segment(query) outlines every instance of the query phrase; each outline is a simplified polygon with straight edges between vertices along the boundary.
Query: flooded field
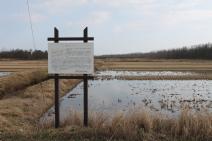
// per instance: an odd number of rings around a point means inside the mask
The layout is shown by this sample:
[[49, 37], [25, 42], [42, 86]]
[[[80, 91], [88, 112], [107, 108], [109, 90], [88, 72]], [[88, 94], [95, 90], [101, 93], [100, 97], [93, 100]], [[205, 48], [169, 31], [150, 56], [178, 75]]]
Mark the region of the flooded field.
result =
[[[113, 115], [113, 113], [122, 112], [126, 112], [134, 108], [146, 108], [154, 114], [160, 113], [169, 116], [175, 116], [179, 114], [181, 110], [186, 107], [195, 111], [212, 111], [212, 80], [122, 80], [112, 79], [108, 80], [98, 79], [96, 80], [89, 81], [89, 110], [94, 111], [108, 113], [109, 115]], [[61, 119], [65, 119], [69, 115], [71, 110], [83, 111], [83, 83], [81, 83], [65, 96], [60, 99], [60, 109]], [[185, 73], [181, 72], [119, 72], [108, 71], [106, 72], [100, 72], [96, 75], [101, 76], [110, 75], [112, 76], [123, 75], [123, 73], [126, 75], [188, 75], [192, 75], [192, 73], [186, 72]], [[54, 108], [52, 107], [44, 116], [45, 118], [52, 119], [54, 118]]]
[[112, 71], [108, 70], [110, 71], [100, 71], [95, 74], [98, 76], [178, 76], [193, 75], [198, 75], [198, 73], [190, 72], [186, 71], [182, 72], [178, 71]]
[[10, 72], [0, 72], [0, 77], [6, 76], [10, 74]]

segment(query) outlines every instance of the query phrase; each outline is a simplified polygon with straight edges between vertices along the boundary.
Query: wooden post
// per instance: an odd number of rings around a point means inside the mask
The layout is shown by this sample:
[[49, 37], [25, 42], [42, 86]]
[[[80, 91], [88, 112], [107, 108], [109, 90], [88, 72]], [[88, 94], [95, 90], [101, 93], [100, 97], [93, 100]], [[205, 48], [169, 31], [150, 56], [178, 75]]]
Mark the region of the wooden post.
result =
[[[86, 74], [82, 75], [85, 77], [83, 77], [84, 83], [84, 126], [87, 127], [88, 125], [88, 75]], [[84, 30], [84, 39], [83, 40], [85, 43], [88, 42], [88, 29], [87, 26]]]
[[[60, 119], [59, 106], [59, 74], [55, 74], [55, 79], [54, 77], [55, 83], [55, 128], [58, 128], [60, 124], [59, 125], [60, 120], [58, 119]], [[55, 38], [54, 42], [57, 43], [59, 42], [59, 32], [57, 28], [54, 28], [54, 38]]]

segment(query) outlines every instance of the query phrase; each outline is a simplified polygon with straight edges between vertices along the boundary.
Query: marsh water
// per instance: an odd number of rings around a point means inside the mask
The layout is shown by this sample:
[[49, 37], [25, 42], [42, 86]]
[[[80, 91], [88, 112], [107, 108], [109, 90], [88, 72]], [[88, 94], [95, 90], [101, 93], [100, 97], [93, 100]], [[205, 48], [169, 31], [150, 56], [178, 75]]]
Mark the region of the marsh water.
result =
[[0, 77], [6, 76], [10, 74], [10, 72], [0, 72]]
[[[130, 109], [143, 108], [147, 109], [154, 114], [160, 113], [169, 116], [175, 116], [179, 114], [182, 109], [186, 107], [195, 111], [201, 111], [206, 110], [210, 112], [212, 111], [212, 81], [208, 80], [122, 80], [112, 79], [108, 80], [100, 79], [89, 81], [89, 86], [88, 91], [89, 95], [88, 99], [89, 103], [89, 111], [109, 113], [107, 114], [112, 115], [118, 112], [126, 112], [130, 110]], [[60, 99], [60, 112], [62, 120], [70, 116], [70, 112], [73, 110], [79, 111], [83, 111], [83, 83], [82, 82], [66, 95]], [[109, 75], [113, 76], [120, 75], [145, 75], [165, 75], [169, 74], [174, 75], [192, 75], [192, 73], [186, 72], [147, 72], [118, 72], [109, 71], [105, 72], [101, 72], [97, 73], [98, 76]], [[44, 115], [45, 118], [54, 119], [54, 106]]]
[[185, 71], [184, 72], [176, 71], [117, 71], [105, 70], [107, 71], [102, 71], [96, 72], [96, 75], [99, 76], [182, 76], [191, 75], [195, 75], [198, 73]]

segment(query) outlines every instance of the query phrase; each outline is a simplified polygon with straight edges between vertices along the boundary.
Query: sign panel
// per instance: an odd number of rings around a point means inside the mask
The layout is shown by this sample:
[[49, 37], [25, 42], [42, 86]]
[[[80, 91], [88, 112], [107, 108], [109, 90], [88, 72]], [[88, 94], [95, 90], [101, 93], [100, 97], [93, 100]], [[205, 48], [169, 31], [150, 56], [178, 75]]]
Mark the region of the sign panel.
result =
[[48, 43], [48, 73], [51, 74], [93, 74], [94, 72], [94, 44], [92, 43]]

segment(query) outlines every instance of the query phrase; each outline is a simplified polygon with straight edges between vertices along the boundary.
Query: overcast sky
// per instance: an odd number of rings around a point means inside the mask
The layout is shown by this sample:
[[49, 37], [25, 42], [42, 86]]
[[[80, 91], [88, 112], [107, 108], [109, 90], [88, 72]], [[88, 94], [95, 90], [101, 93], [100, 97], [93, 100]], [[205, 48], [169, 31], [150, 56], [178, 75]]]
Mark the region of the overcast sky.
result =
[[[60, 36], [82, 36], [82, 31], [85, 26], [88, 26], [89, 30], [89, 35], [95, 37], [95, 54], [127, 53], [136, 52], [145, 52], [163, 49], [175, 48], [180, 47], [185, 45], [188, 46], [196, 44], [212, 42], [212, 0], [29, 0], [36, 43], [36, 48], [38, 49], [47, 50], [47, 37], [53, 36], [53, 29], [56, 25], [60, 31]], [[29, 21], [29, 17], [27, 11], [27, 5], [26, 0], [0, 0], [1, 4], [0, 5], [0, 50], [17, 48], [28, 49], [33, 49], [32, 39]]]

